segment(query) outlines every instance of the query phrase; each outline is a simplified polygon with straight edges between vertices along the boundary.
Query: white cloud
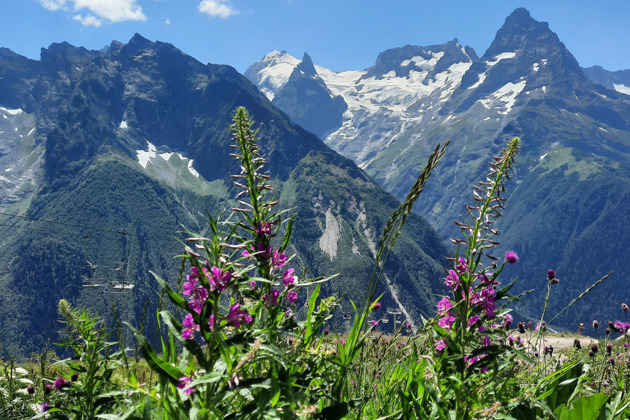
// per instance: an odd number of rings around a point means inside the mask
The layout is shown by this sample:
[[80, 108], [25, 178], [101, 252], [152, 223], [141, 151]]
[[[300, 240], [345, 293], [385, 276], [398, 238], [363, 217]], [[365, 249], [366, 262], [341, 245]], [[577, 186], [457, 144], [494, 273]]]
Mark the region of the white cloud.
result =
[[231, 6], [232, 5], [227, 4], [227, 0], [202, 0], [198, 7], [199, 12], [207, 14], [212, 17], [218, 17], [224, 19], [226, 19], [231, 16], [240, 13]]
[[86, 26], [90, 26], [99, 27], [102, 25], [102, 21], [98, 18], [92, 15], [83, 16], [81, 15], [76, 15], [72, 18], [82, 23], [82, 25]]
[[165, 24], [170, 25], [171, 23], [171, 22], [170, 18], [167, 18], [165, 22]]
[[137, 0], [37, 0], [45, 8], [52, 11], [61, 10], [78, 12], [84, 9], [91, 13], [84, 16], [78, 14], [72, 17], [86, 26], [100, 26], [104, 20], [114, 23], [130, 20], [143, 21], [147, 19], [143, 12], [141, 7], [137, 4]]
[[49, 10], [54, 11], [58, 10], [64, 6], [66, 2], [66, 0], [38, 0], [39, 3], [45, 8]]

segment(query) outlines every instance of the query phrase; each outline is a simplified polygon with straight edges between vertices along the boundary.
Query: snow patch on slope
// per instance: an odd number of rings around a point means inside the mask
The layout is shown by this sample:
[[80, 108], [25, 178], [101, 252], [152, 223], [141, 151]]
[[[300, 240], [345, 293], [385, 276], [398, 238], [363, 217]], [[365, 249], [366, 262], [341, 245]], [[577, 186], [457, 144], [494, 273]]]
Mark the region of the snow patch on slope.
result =
[[623, 84], [613, 84], [614, 90], [618, 92], [623, 94], [630, 95], [630, 87]]
[[174, 154], [182, 161], [187, 161], [187, 167], [190, 173], [198, 179], [200, 175], [193, 167], [193, 160], [185, 157], [179, 153], [167, 152], [158, 154], [156, 146], [151, 143], [152, 142], [147, 141], [147, 150], [136, 150], [138, 162], [145, 170], [150, 161], [155, 167], [157, 162], [154, 162], [153, 159], [160, 158], [164, 161], [168, 162]]
[[507, 115], [511, 110], [515, 103], [517, 96], [522, 92], [526, 85], [526, 81], [524, 80], [515, 84], [510, 82], [505, 85], [487, 97], [478, 101], [486, 108], [489, 109], [504, 107], [503, 111], [497, 111], [501, 114]]

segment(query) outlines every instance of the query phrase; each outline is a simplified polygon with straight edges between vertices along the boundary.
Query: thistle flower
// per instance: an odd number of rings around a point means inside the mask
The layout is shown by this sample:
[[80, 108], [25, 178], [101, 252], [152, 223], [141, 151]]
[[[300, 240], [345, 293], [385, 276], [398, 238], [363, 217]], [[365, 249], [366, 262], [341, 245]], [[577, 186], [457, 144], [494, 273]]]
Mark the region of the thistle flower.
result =
[[507, 251], [505, 255], [505, 259], [509, 264], [513, 264], [517, 263], [519, 259], [518, 255], [515, 252], [511, 251]]
[[623, 311], [626, 312], [630, 309], [626, 303], [622, 303], [622, 305], [621, 306]]
[[598, 321], [596, 320], [594, 320], [593, 323], [593, 327], [594, 329], [598, 329], [599, 325]]
[[33, 395], [35, 393], [35, 389], [33, 385], [29, 385], [27, 388], [27, 392], [29, 395]]
[[574, 347], [579, 350], [581, 349], [581, 344], [580, 340], [576, 338], [574, 341]]
[[548, 270], [547, 274], [547, 278], [550, 280], [554, 278], [555, 278], [555, 274], [556, 274], [554, 270], [553, 269], [549, 269], [551, 270]]
[[591, 352], [594, 354], [598, 352], [598, 348], [597, 344], [593, 344], [591, 347]]
[[606, 346], [606, 351], [609, 356], [612, 352], [612, 348], [613, 348], [612, 344], [608, 343]]

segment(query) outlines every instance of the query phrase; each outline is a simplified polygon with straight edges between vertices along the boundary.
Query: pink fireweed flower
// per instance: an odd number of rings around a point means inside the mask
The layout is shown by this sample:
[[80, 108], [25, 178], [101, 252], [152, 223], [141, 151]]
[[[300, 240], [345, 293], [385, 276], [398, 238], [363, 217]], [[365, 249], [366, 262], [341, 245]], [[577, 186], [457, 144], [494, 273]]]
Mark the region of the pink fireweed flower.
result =
[[224, 319], [230, 323], [235, 327], [240, 329], [241, 322], [246, 323], [250, 323], [252, 320], [252, 318], [247, 311], [239, 309], [241, 305], [237, 303], [231, 306], [228, 316]]
[[343, 338], [339, 338], [337, 341], [338, 345], [345, 345], [346, 342], [345, 341]]
[[180, 381], [177, 385], [177, 389], [178, 388], [183, 390], [185, 394], [189, 395], [193, 393], [194, 391], [194, 387], [190, 387], [189, 385], [192, 381], [191, 378], [187, 377], [180, 377], [179, 380]]
[[262, 243], [259, 243], [256, 247], [256, 249], [249, 247], [249, 249], [242, 252], [242, 256], [247, 257], [252, 256], [252, 254], [256, 253], [255, 257], [261, 257], [259, 258], [265, 259], [269, 258], [269, 257], [271, 253], [271, 246], [266, 246]]
[[290, 285], [294, 284], [295, 280], [295, 276], [293, 276], [294, 270], [295, 269], [291, 268], [287, 270], [286, 270], [282, 277], [282, 282], [285, 287], [289, 287]]
[[378, 326], [378, 322], [374, 320], [371, 320], [370, 319], [369, 324], [374, 327], [377, 326]]
[[490, 345], [490, 338], [488, 336], [484, 336], [483, 339], [483, 347], [486, 347]]
[[452, 304], [448, 298], [447, 297], [443, 297], [443, 298], [437, 305], [439, 315], [440, 314], [444, 313], [449, 310], [448, 309], [452, 308]]
[[287, 260], [287, 256], [284, 254], [279, 253], [278, 251], [274, 251], [271, 261], [272, 267], [275, 268], [280, 268], [285, 265]]
[[267, 222], [268, 221], [261, 221], [260, 223], [259, 221], [255, 231], [256, 235], [271, 235], [272, 224]]
[[232, 276], [229, 271], [225, 271], [217, 267], [213, 266], [210, 270], [212, 274], [209, 280], [213, 287], [220, 292], [224, 291], [228, 286]]
[[460, 283], [460, 280], [458, 275], [456, 271], [452, 270], [449, 270], [449, 273], [445, 279], [445, 283], [446, 285], [452, 287], [456, 291]]
[[187, 314], [183, 321], [184, 330], [182, 332], [182, 336], [185, 340], [189, 340], [193, 338], [195, 331], [199, 331], [199, 325], [196, 324], [192, 315], [191, 314]]
[[292, 304], [296, 302], [298, 298], [298, 295], [296, 291], [292, 290], [290, 290], [287, 295], [287, 300]]
[[476, 315], [474, 315], [468, 319], [468, 323], [471, 328], [474, 324], [475, 324], [480, 320], [480, 316]]
[[280, 294], [280, 291], [273, 289], [270, 294], [263, 297], [263, 301], [265, 301], [268, 306], [276, 306], [278, 302], [278, 298]]
[[446, 346], [446, 342], [444, 340], [440, 340], [435, 342], [436, 349], [439, 351], [442, 351]]
[[459, 256], [458, 263], [455, 268], [459, 274], [464, 274], [470, 271], [467, 263], [467, 261], [460, 257]]
[[513, 264], [517, 263], [519, 259], [518, 255], [515, 252], [511, 251], [507, 251], [505, 255], [505, 259], [509, 264]]
[[454, 316], [453, 316], [448, 312], [442, 316], [438, 322], [438, 326], [439, 324], [440, 326], [448, 331], [451, 329], [456, 319]]
[[376, 310], [380, 310], [381, 306], [381, 303], [379, 302], [377, 302], [373, 304], [373, 309]]

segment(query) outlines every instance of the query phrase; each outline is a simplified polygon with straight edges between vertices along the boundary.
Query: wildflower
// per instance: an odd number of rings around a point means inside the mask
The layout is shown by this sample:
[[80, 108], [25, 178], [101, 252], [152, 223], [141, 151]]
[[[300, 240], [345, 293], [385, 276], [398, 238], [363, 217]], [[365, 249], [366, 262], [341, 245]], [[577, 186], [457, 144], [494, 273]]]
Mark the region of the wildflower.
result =
[[525, 323], [524, 322], [520, 322], [519, 321], [518, 326], [519, 333], [524, 334], [526, 333], [525, 327]]
[[458, 263], [455, 268], [459, 274], [464, 274], [470, 271], [467, 262], [463, 258], [459, 257], [458, 262]]
[[68, 382], [63, 378], [60, 377], [55, 380], [54, 385], [53, 385], [56, 390], [60, 390], [66, 387], [70, 386], [70, 383]]
[[27, 388], [27, 390], [28, 394], [33, 395], [35, 393], [35, 389], [33, 385], [29, 385]]
[[551, 279], [555, 278], [555, 274], [556, 274], [554, 270], [553, 269], [549, 269], [551, 270], [548, 270], [547, 275], [548, 280], [553, 280]]
[[46, 395], [51, 393], [52, 389], [52, 385], [48, 384], [47, 384], [44, 389], [44, 394]]
[[199, 331], [199, 325], [196, 324], [192, 315], [190, 313], [186, 315], [183, 321], [184, 330], [183, 330], [181, 335], [183, 339], [188, 340], [192, 339], [195, 331]]
[[443, 298], [437, 305], [439, 315], [444, 313], [449, 310], [448, 309], [452, 308], [452, 304], [448, 298], [447, 297], [443, 297]]
[[449, 270], [449, 274], [448, 275], [445, 279], [445, 283], [446, 285], [452, 287], [456, 291], [460, 283], [460, 280], [457, 272], [453, 270]]
[[374, 320], [370, 320], [369, 323], [370, 325], [374, 327], [378, 326], [378, 322]]
[[377, 302], [373, 304], [373, 309], [376, 310], [380, 310], [381, 306], [381, 303], [379, 302]]
[[229, 271], [225, 271], [217, 267], [213, 266], [210, 270], [212, 274], [208, 281], [220, 292], [223, 292], [228, 286], [232, 276]]
[[543, 349], [543, 355], [547, 355], [549, 353], [549, 349], [546, 345]]
[[490, 345], [490, 338], [488, 336], [484, 336], [482, 340], [483, 342], [483, 347], [486, 347]]
[[337, 341], [339, 345], [345, 345], [345, 340], [343, 338], [339, 338]]
[[178, 388], [183, 390], [185, 394], [189, 395], [193, 393], [194, 391], [194, 387], [190, 387], [189, 385], [192, 381], [190, 377], [180, 377], [179, 380], [180, 381], [177, 385], [177, 389]]
[[287, 256], [284, 254], [278, 253], [278, 251], [274, 251], [271, 262], [273, 268], [279, 268], [285, 265], [287, 260]]
[[74, 372], [72, 376], [71, 375], [71, 380], [72, 382], [76, 382], [78, 380], [79, 374], [78, 372]]
[[442, 351], [446, 346], [446, 342], [444, 340], [440, 340], [435, 343], [436, 348], [438, 351]]
[[515, 252], [511, 251], [507, 251], [505, 255], [505, 259], [509, 264], [513, 264], [517, 263], [519, 259], [518, 255]]
[[443, 328], [449, 331], [454, 323], [456, 319], [455, 317], [451, 315], [447, 312], [439, 321], [438, 324]]
[[623, 311], [626, 312], [630, 309], [626, 303], [622, 303], [622, 305], [621, 306]]
[[41, 406], [41, 412], [45, 412], [49, 410], [50, 408], [49, 404], [47, 403], [43, 403]]
[[528, 323], [528, 327], [531, 331], [532, 330], [534, 329], [534, 325], [532, 321], [529, 321]]
[[263, 297], [263, 301], [266, 301], [267, 305], [272, 307], [277, 305], [278, 301], [278, 298], [280, 294], [280, 291], [273, 289], [270, 294]]
[[550, 279], [550, 281], [552, 284], [556, 284], [559, 283], [559, 279], [557, 277], [553, 277], [555, 278]]
[[612, 357], [610, 357], [609, 362], [610, 364], [614, 366], [615, 362], [614, 358]]
[[228, 316], [224, 319], [233, 324], [232, 325], [237, 328], [240, 328], [241, 322], [248, 323], [252, 322], [252, 318], [247, 311], [240, 309], [240, 305], [238, 303], [231, 306]]
[[580, 348], [581, 350], [581, 344], [580, 340], [576, 338], [574, 341], [574, 347], [579, 350]]
[[260, 236], [267, 235], [271, 235], [272, 224], [266, 221], [261, 221], [260, 223], [259, 221], [255, 231], [256, 235]]
[[506, 314], [504, 317], [504, 325], [506, 330], [509, 330], [513, 321], [513, 317], [509, 314]]
[[593, 323], [593, 327], [594, 329], [598, 329], [599, 325], [598, 321], [596, 320], [594, 320]]
[[598, 352], [598, 348], [597, 344], [593, 344], [591, 347], [591, 352], [594, 354]]
[[611, 355], [612, 349], [613, 348], [612, 344], [608, 343], [606, 346], [606, 351], [608, 355]]
[[292, 304], [296, 302], [298, 298], [298, 295], [296, 291], [294, 290], [290, 290], [287, 295], [287, 300]]
[[476, 322], [480, 320], [480, 316], [476, 315], [474, 315], [468, 319], [468, 323], [471, 328]]
[[291, 269], [286, 270], [282, 277], [282, 282], [285, 287], [289, 287], [290, 285], [294, 284], [295, 280], [295, 276], [293, 276], [294, 270], [293, 268], [289, 268]]
[[324, 335], [328, 335], [330, 332], [330, 331], [327, 327], [324, 331]]

